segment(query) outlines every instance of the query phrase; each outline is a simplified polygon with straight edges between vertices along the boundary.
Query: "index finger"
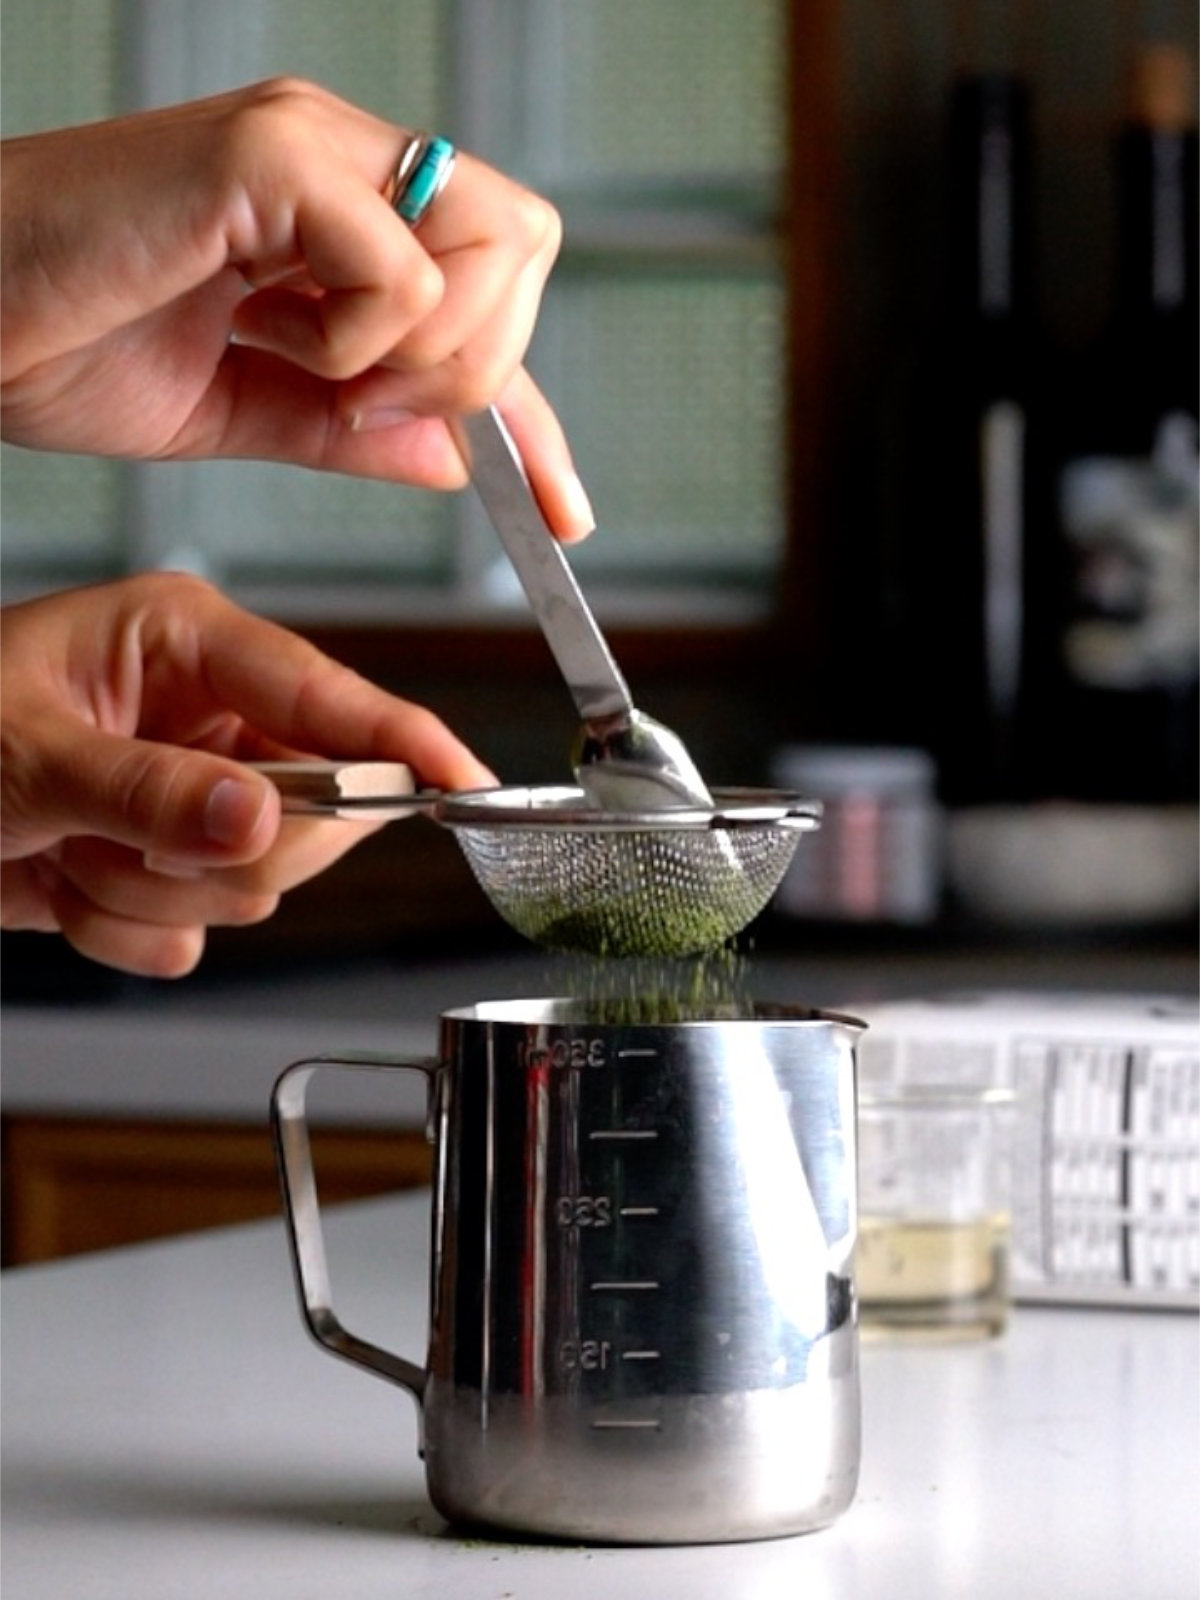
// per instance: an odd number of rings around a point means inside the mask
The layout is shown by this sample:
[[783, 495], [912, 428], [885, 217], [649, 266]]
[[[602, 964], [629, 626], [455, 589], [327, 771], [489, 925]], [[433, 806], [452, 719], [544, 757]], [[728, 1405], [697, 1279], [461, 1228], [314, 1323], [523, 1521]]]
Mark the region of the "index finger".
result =
[[[161, 616], [151, 607], [142, 622], [144, 648], [153, 651], [165, 676], [179, 676], [182, 690], [191, 695], [197, 671], [218, 708], [235, 713], [255, 733], [286, 747], [323, 755], [409, 762], [427, 785], [450, 788], [483, 787], [495, 781], [492, 774], [432, 711], [386, 692], [286, 628], [240, 609], [210, 586], [197, 581], [187, 612], [193, 642], [187, 650], [180, 647], [178, 607]], [[170, 729], [142, 729], [152, 737], [170, 737]], [[187, 659], [193, 649], [199, 661]]]

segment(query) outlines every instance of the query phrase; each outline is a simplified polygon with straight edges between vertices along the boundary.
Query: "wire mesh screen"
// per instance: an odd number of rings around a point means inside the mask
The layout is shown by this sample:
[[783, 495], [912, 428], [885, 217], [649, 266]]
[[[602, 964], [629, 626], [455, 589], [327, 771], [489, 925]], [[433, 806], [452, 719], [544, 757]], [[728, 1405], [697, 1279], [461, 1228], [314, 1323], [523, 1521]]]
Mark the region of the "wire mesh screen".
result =
[[783, 36], [787, 7], [775, 0], [603, 0], [603, 4], [551, 1], [540, 6], [540, 44], [531, 55], [527, 91], [542, 101], [541, 115], [555, 136], [535, 143], [532, 166], [543, 181], [585, 185], [592, 181], [655, 185], [674, 180], [724, 179], [739, 183], [776, 177], [783, 159], [782, 105], [787, 64]]
[[450, 6], [439, 0], [341, 0], [334, 6], [321, 0], [254, 0], [238, 7], [240, 82], [277, 74], [297, 75], [308, 78], [390, 120], [417, 127], [443, 128], [450, 95], [446, 74], [445, 33]]
[[6, 444], [0, 452], [0, 489], [3, 517], [2, 537], [5, 566], [26, 564], [55, 569], [107, 570], [119, 566], [122, 493], [121, 468], [111, 461], [30, 452]]
[[765, 907], [791, 860], [801, 835], [778, 824], [732, 831], [674, 830], [615, 832], [542, 828], [533, 823], [526, 827], [498, 829], [459, 827], [454, 830], [467, 860], [494, 907], [523, 936], [546, 947], [614, 957], [687, 955], [713, 950], [744, 928]]
[[676, 579], [721, 572], [761, 578], [772, 572], [782, 540], [780, 415], [783, 401], [783, 288], [771, 277], [657, 273], [644, 276], [563, 273], [548, 292], [534, 355], [534, 368], [561, 409], [603, 533], [572, 552], [580, 570], [616, 574], [656, 573]]
[[400, 582], [406, 577], [424, 580], [448, 575], [452, 567], [454, 502], [447, 497], [402, 486], [282, 466], [240, 462], [215, 464], [198, 469], [196, 522], [200, 535], [198, 555], [231, 581], [340, 578], [349, 583], [373, 576]]
[[121, 109], [121, 46], [118, 28], [121, 0], [3, 0], [3, 49], [0, 53], [0, 119], [5, 137], [103, 118]]
[[[109, 116], [121, 108], [120, 73], [116, 23], [118, 0], [5, 0], [3, 11], [4, 47], [0, 54], [0, 126], [5, 137]], [[45, 455], [5, 446], [0, 451], [0, 481], [3, 493], [3, 542], [6, 562], [31, 559], [57, 566], [105, 566], [115, 562], [119, 523], [120, 469], [115, 463], [77, 457]]]

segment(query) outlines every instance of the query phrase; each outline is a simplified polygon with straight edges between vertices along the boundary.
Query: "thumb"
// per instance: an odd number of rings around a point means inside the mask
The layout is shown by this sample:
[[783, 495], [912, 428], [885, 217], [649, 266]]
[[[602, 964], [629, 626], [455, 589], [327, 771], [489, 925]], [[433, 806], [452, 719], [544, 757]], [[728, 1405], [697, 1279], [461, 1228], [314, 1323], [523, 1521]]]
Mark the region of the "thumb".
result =
[[50, 760], [42, 770], [41, 793], [32, 796], [37, 832], [52, 830], [57, 837], [94, 835], [123, 844], [155, 859], [196, 866], [233, 864], [257, 859], [272, 845], [279, 828], [280, 800], [270, 780], [220, 756], [172, 745], [125, 737], [75, 725], [58, 761]]

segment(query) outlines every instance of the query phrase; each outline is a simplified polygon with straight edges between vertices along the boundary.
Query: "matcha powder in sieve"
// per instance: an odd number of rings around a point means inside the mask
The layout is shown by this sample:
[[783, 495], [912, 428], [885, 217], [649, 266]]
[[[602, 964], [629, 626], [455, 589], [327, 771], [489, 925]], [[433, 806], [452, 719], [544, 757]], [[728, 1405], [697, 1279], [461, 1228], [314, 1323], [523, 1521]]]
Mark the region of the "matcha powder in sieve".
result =
[[720, 949], [728, 935], [728, 919], [700, 903], [663, 907], [640, 896], [581, 911], [567, 911], [549, 904], [532, 908], [524, 931], [533, 942], [555, 951], [576, 951], [599, 957], [622, 958], [701, 955]]

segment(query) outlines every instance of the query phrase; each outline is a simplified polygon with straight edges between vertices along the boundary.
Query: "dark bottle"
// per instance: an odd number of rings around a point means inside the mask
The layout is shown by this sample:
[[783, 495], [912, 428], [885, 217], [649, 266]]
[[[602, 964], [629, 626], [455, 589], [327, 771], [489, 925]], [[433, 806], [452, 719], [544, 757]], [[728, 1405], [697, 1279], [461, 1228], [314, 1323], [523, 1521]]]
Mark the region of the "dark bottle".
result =
[[911, 506], [919, 515], [910, 544], [921, 553], [923, 604], [918, 608], [930, 744], [937, 759], [942, 800], [952, 807], [1022, 798], [1036, 786], [1034, 743], [1029, 711], [1036, 638], [1033, 610], [1039, 594], [1032, 516], [1035, 508], [1033, 454], [1038, 430], [1034, 407], [1040, 351], [1034, 314], [1031, 248], [1030, 97], [1025, 83], [1009, 75], [963, 78], [952, 86], [947, 126], [946, 292], [927, 368], [920, 423], [927, 432]]
[[1063, 684], [1060, 788], [1086, 801], [1160, 803], [1194, 800], [1198, 788], [1197, 679], [1200, 663], [1200, 612], [1197, 424], [1198, 352], [1196, 253], [1197, 142], [1189, 60], [1182, 51], [1162, 46], [1141, 53], [1132, 76], [1129, 110], [1115, 144], [1116, 215], [1115, 304], [1110, 324], [1083, 364], [1064, 415], [1065, 460], [1056, 488], [1063, 565], [1059, 653]]

